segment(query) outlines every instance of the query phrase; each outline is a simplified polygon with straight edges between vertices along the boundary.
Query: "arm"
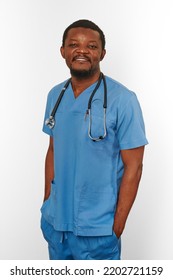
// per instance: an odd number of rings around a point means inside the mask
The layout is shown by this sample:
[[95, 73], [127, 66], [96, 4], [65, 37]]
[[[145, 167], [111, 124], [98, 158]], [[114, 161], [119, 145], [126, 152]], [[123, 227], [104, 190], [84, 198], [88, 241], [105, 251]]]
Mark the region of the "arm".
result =
[[54, 154], [53, 143], [53, 139], [51, 136], [50, 139], [48, 150], [46, 155], [45, 166], [45, 188], [44, 201], [49, 198], [50, 193], [51, 183], [54, 178]]
[[138, 187], [142, 173], [142, 163], [144, 150], [144, 146], [138, 148], [126, 150], [122, 150], [121, 153], [122, 160], [124, 165], [124, 172], [120, 188], [118, 200], [117, 207], [114, 219], [114, 224], [113, 229], [117, 236], [119, 238], [123, 231], [129, 213], [135, 199], [137, 193]]

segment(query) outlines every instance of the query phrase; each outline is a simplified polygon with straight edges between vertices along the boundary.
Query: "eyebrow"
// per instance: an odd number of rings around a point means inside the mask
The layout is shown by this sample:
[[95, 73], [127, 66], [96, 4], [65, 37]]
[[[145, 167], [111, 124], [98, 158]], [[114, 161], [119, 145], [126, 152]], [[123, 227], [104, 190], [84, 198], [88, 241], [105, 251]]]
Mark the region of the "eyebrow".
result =
[[[73, 38], [69, 38], [69, 40], [74, 41], [78, 41], [78, 40]], [[97, 43], [97, 41], [93, 40], [89, 40], [89, 42]]]

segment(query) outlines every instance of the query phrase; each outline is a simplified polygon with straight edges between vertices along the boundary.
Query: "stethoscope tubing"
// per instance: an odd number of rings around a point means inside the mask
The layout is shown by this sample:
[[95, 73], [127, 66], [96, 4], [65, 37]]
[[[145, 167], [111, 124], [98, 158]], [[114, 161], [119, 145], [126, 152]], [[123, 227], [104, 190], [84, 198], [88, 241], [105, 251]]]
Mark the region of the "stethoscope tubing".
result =
[[[86, 115], [89, 115], [89, 120], [88, 135], [90, 139], [97, 142], [105, 138], [107, 134], [106, 127], [106, 118], [107, 100], [107, 88], [106, 81], [105, 77], [103, 73], [100, 73], [100, 76], [98, 81], [89, 99], [88, 103], [88, 107], [86, 113]], [[93, 98], [100, 85], [102, 80], [103, 80], [104, 88], [104, 104], [103, 102], [104, 118], [103, 122], [104, 130], [104, 134], [101, 136], [97, 137], [93, 137], [91, 131], [92, 123], [91, 106]], [[55, 115], [59, 106], [63, 96], [71, 81], [71, 78], [67, 80], [67, 81], [59, 95], [59, 96], [51, 113], [49, 118], [45, 121], [45, 124], [52, 130], [55, 125]]]

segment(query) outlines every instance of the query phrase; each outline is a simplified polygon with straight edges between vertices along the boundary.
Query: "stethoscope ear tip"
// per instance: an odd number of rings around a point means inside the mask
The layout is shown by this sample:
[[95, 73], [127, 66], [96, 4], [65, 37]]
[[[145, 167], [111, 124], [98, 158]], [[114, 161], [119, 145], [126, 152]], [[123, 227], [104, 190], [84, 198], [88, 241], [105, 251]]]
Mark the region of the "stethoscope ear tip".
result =
[[104, 139], [106, 135], [106, 133], [104, 136], [100, 136], [97, 138], [92, 138], [90, 134], [90, 139], [94, 142], [98, 142]]

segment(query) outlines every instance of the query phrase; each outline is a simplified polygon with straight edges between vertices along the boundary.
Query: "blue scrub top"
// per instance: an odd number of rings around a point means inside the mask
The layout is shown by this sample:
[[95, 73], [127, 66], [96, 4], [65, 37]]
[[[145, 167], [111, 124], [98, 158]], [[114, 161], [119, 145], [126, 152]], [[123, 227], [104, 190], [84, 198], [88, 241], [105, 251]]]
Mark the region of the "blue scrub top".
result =
[[[107, 109], [106, 118], [107, 134], [106, 138], [98, 142], [93, 142], [88, 136], [89, 117], [85, 118], [89, 98], [96, 84], [92, 85], [83, 92], [76, 99], [70, 83], [63, 97], [55, 116], [56, 124], [52, 130], [45, 125], [45, 121], [50, 115], [58, 97], [66, 81], [56, 86], [49, 92], [47, 102], [43, 131], [52, 137], [54, 141], [54, 172], [55, 176], [51, 186], [51, 193], [48, 199], [44, 203], [41, 209], [42, 214], [47, 221], [53, 225], [56, 230], [61, 231], [72, 231], [75, 235], [90, 236], [111, 235], [112, 231], [119, 189], [123, 173], [123, 165], [120, 153], [121, 150], [134, 148], [148, 144], [145, 134], [145, 130], [142, 113], [139, 103], [135, 94], [119, 83], [112, 79], [106, 76], [107, 90]], [[103, 109], [104, 89], [103, 80], [94, 97], [92, 103], [92, 136], [97, 137], [104, 134], [103, 123]]]

